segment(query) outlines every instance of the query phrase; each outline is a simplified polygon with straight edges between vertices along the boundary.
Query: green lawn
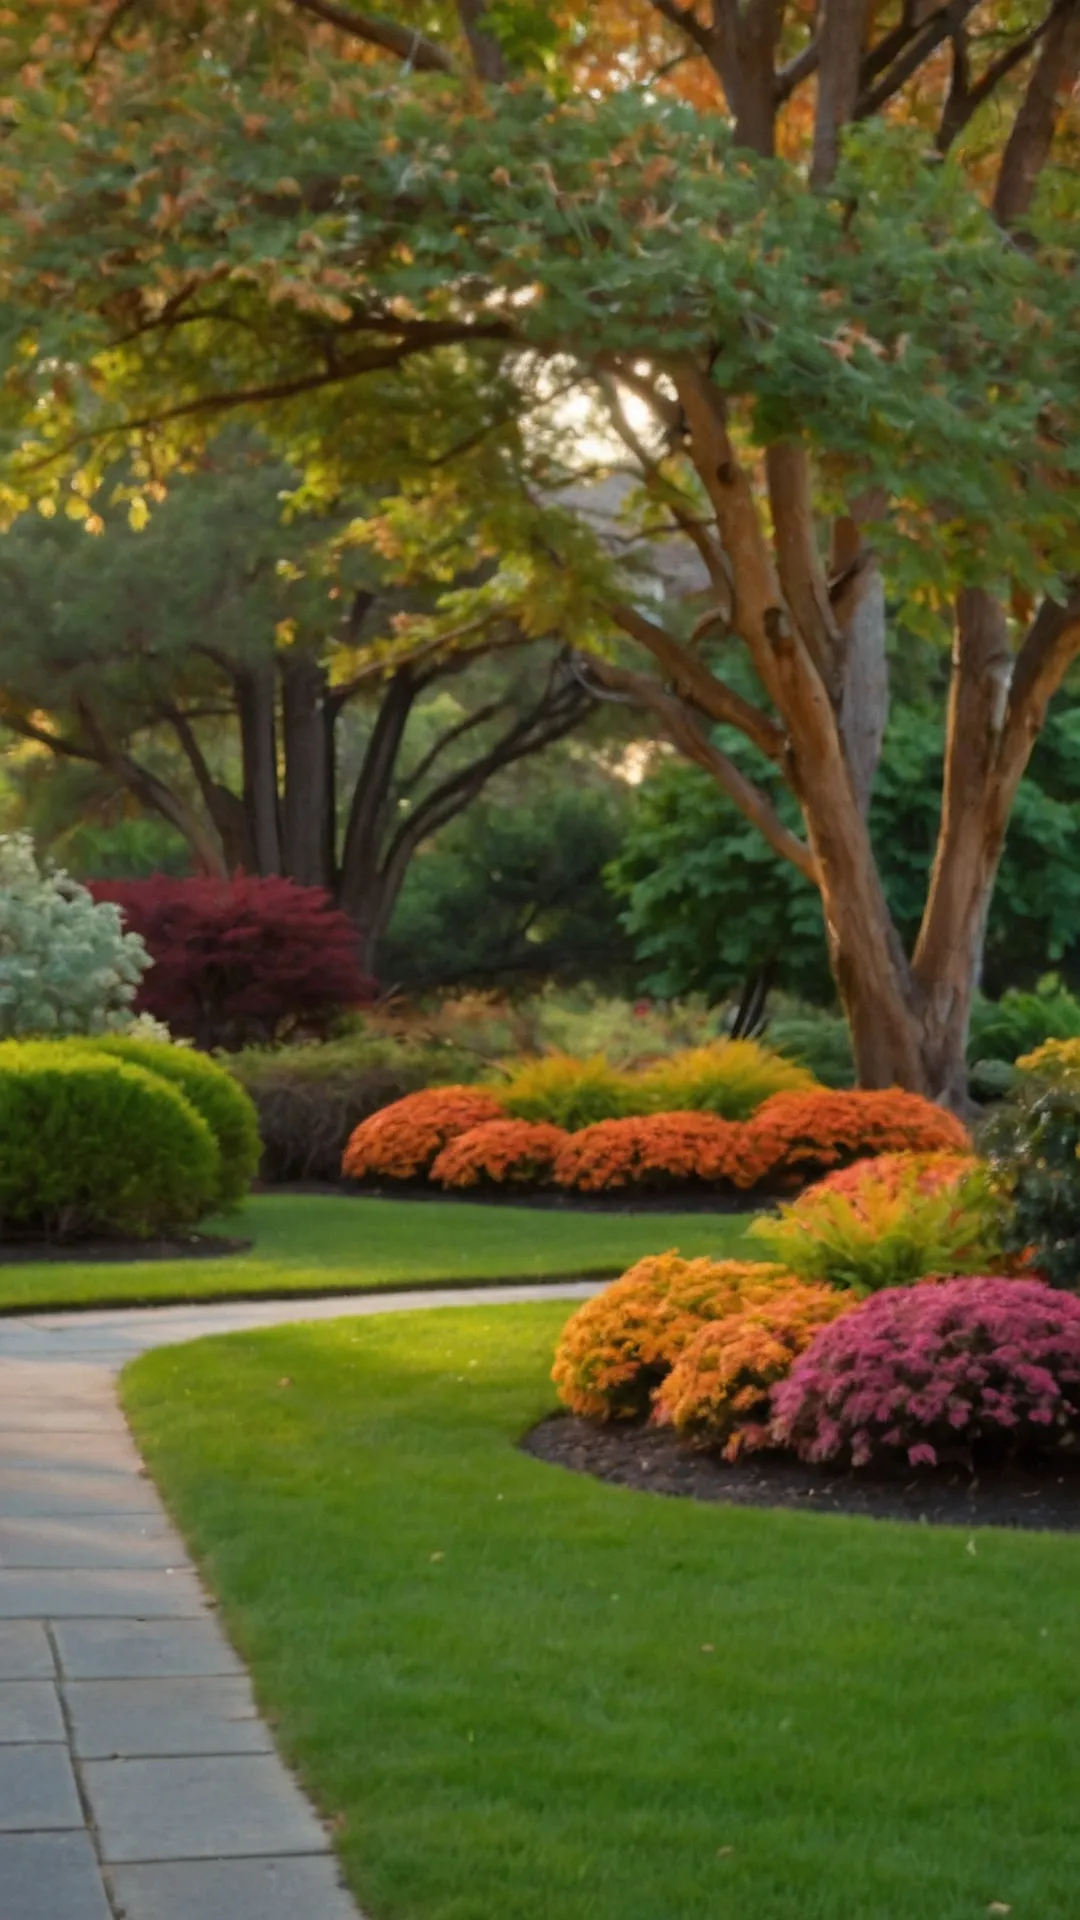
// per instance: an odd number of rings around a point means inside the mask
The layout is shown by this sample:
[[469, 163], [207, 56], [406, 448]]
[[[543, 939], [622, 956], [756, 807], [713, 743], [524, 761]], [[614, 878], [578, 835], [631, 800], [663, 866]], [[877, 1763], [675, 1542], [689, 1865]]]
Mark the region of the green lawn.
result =
[[0, 1312], [375, 1289], [435, 1284], [616, 1274], [644, 1254], [676, 1246], [689, 1255], [712, 1254], [725, 1258], [741, 1251], [747, 1216], [571, 1213], [438, 1202], [272, 1194], [253, 1197], [242, 1212], [208, 1224], [209, 1230], [254, 1240], [252, 1251], [223, 1258], [150, 1262], [23, 1264], [0, 1267]]
[[431, 1312], [276, 1330], [162, 1350], [136, 1361], [124, 1375], [125, 1402], [152, 1469], [207, 1573], [287, 1751], [334, 1825], [349, 1879], [371, 1920], [977, 1920], [999, 1902], [1018, 1920], [1076, 1920], [1080, 1871], [1080, 1669], [1076, 1658], [1080, 1538], [986, 1530], [978, 1533], [689, 1504], [610, 1487], [529, 1459], [513, 1443], [553, 1399], [546, 1373], [565, 1303]]

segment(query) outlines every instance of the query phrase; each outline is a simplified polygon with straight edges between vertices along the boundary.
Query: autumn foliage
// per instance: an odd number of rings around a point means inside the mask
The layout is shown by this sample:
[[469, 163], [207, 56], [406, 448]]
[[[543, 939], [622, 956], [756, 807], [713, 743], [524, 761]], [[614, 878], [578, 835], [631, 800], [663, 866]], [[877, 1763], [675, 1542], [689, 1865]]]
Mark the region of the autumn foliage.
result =
[[933, 1194], [957, 1189], [976, 1169], [979, 1163], [973, 1154], [951, 1151], [936, 1151], [925, 1153], [897, 1152], [862, 1158], [827, 1174], [807, 1190], [807, 1194], [835, 1193], [851, 1201], [855, 1207], [864, 1209], [868, 1197], [883, 1194], [894, 1196], [913, 1189], [917, 1194]]
[[895, 1088], [887, 1091], [840, 1091], [823, 1089], [806, 1093], [780, 1093], [770, 1098], [742, 1128], [736, 1182], [745, 1189], [762, 1182], [790, 1186], [865, 1157], [897, 1152], [969, 1154], [971, 1141], [962, 1123], [954, 1115], [921, 1096]]
[[740, 1311], [752, 1300], [764, 1299], [784, 1278], [780, 1270], [767, 1264], [733, 1260], [716, 1263], [704, 1258], [686, 1261], [675, 1250], [643, 1259], [573, 1315], [560, 1336], [552, 1376], [562, 1400], [573, 1412], [602, 1419], [638, 1417], [648, 1411], [652, 1395], [686, 1345], [706, 1324]]
[[410, 1181], [425, 1177], [448, 1141], [485, 1122], [503, 1120], [502, 1109], [490, 1093], [468, 1086], [429, 1088], [402, 1098], [365, 1119], [352, 1133], [343, 1157], [342, 1172], [350, 1178]]
[[902, 1463], [930, 1466], [958, 1458], [967, 1464], [999, 1460], [1025, 1450], [1075, 1449], [1080, 1436], [1080, 1300], [1042, 1282], [990, 1276], [880, 1292], [820, 1334], [773, 1396], [773, 1434], [806, 1460], [860, 1466]]
[[700, 1185], [716, 1186], [731, 1180], [741, 1130], [736, 1124], [702, 1113], [668, 1113], [602, 1121], [568, 1137], [555, 1163], [555, 1181], [561, 1186], [583, 1192], [600, 1192], [637, 1187], [655, 1189]]
[[805, 1351], [821, 1328], [851, 1309], [852, 1301], [830, 1288], [792, 1283], [745, 1293], [737, 1309], [704, 1325], [683, 1347], [652, 1403], [654, 1419], [700, 1444], [720, 1447], [730, 1460], [747, 1451], [773, 1444], [769, 1423], [771, 1389], [788, 1374], [796, 1358]]
[[570, 1137], [562, 1128], [548, 1123], [502, 1118], [483, 1122], [451, 1138], [431, 1167], [430, 1178], [444, 1187], [462, 1189], [485, 1185], [544, 1185], [550, 1182], [557, 1157]]
[[324, 890], [277, 877], [179, 878], [157, 875], [149, 879], [91, 883], [93, 897], [119, 906], [127, 928], [142, 937], [154, 962], [141, 981], [136, 1006], [205, 1048], [235, 1048], [272, 1041], [297, 1027], [318, 1033], [337, 1011], [372, 999], [374, 987], [359, 970], [355, 927]]

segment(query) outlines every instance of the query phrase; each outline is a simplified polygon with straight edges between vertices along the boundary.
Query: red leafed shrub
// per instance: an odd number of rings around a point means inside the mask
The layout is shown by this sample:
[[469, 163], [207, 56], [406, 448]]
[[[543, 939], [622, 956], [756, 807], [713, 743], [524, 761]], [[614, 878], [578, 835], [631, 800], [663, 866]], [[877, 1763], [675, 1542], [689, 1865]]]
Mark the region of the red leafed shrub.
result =
[[556, 1157], [570, 1136], [557, 1125], [505, 1119], [486, 1121], [450, 1139], [432, 1166], [429, 1178], [445, 1187], [466, 1188], [481, 1185], [543, 1185], [550, 1182]]
[[781, 1093], [770, 1098], [740, 1130], [739, 1153], [731, 1174], [737, 1185], [748, 1188], [766, 1180], [776, 1184], [792, 1184], [858, 1160], [887, 1153], [970, 1153], [970, 1139], [961, 1122], [953, 1115], [920, 1096], [897, 1089], [885, 1091], [822, 1091]]
[[852, 1301], [828, 1287], [811, 1286], [792, 1281], [741, 1301], [737, 1310], [705, 1325], [684, 1345], [652, 1403], [654, 1420], [705, 1446], [721, 1447], [726, 1459], [773, 1443], [768, 1423], [770, 1392], [824, 1326], [851, 1309]]
[[448, 1141], [484, 1123], [504, 1120], [503, 1109], [490, 1093], [466, 1085], [426, 1089], [406, 1096], [379, 1110], [361, 1123], [351, 1135], [342, 1160], [342, 1173], [355, 1179], [374, 1178], [408, 1181], [425, 1177]]
[[950, 1151], [924, 1153], [898, 1152], [866, 1157], [831, 1172], [805, 1191], [803, 1198], [825, 1192], [836, 1193], [851, 1201], [857, 1209], [864, 1206], [867, 1195], [886, 1194], [892, 1198], [911, 1190], [923, 1196], [957, 1190], [976, 1169], [979, 1163], [973, 1154]]
[[749, 1299], [765, 1295], [784, 1279], [780, 1269], [764, 1263], [740, 1261], [712, 1262], [704, 1257], [688, 1261], [673, 1251], [645, 1258], [573, 1314], [560, 1336], [552, 1376], [562, 1400], [576, 1413], [603, 1419], [640, 1416], [646, 1412], [652, 1395], [685, 1345], [706, 1323], [739, 1311]]
[[863, 1465], [932, 1464], [959, 1457], [967, 1461], [994, 1460], [1026, 1450], [1075, 1446], [1080, 1434], [1080, 1300], [1040, 1281], [993, 1277], [957, 1279], [879, 1292], [820, 1333], [773, 1395], [773, 1435], [808, 1461]]
[[142, 935], [154, 963], [143, 978], [135, 1005], [204, 1048], [236, 1048], [275, 1040], [291, 1027], [318, 1034], [337, 1011], [373, 998], [374, 988], [358, 968], [355, 929], [326, 892], [277, 877], [238, 876], [230, 880], [157, 876], [145, 880], [92, 883], [94, 899], [119, 905], [128, 929]]
[[730, 1179], [730, 1168], [736, 1161], [738, 1140], [743, 1130], [738, 1124], [704, 1113], [665, 1113], [656, 1115], [605, 1120], [586, 1127], [568, 1137], [555, 1163], [555, 1180], [559, 1186], [589, 1192], [635, 1187], [658, 1189], [704, 1184], [715, 1186]]

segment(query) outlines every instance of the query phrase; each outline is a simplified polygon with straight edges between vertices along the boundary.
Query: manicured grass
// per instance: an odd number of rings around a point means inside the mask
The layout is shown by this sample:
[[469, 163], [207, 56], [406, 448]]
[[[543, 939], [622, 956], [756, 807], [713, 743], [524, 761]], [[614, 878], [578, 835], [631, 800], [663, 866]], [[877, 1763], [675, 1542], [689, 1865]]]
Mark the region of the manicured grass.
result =
[[252, 1251], [219, 1259], [95, 1263], [62, 1262], [0, 1266], [0, 1312], [211, 1299], [235, 1296], [350, 1291], [434, 1284], [616, 1274], [644, 1254], [675, 1246], [689, 1255], [732, 1256], [741, 1250], [747, 1216], [566, 1213], [477, 1205], [322, 1196], [264, 1195], [252, 1198], [242, 1211], [206, 1225], [208, 1231], [253, 1239]]
[[532, 1460], [513, 1443], [553, 1401], [546, 1374], [565, 1305], [428, 1312], [277, 1330], [156, 1351], [125, 1373], [125, 1402], [152, 1469], [201, 1560], [284, 1745], [334, 1826], [349, 1879], [371, 1920], [977, 1920], [1000, 1901], [1019, 1920], [1075, 1920], [1080, 1871], [1080, 1669], [1076, 1660], [1080, 1538], [962, 1531], [697, 1505], [616, 1489]]

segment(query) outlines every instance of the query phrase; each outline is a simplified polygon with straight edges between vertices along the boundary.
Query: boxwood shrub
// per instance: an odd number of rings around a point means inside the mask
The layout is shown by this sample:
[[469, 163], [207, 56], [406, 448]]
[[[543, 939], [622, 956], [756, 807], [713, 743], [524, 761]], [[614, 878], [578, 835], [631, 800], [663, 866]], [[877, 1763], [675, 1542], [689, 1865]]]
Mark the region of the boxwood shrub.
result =
[[0, 1045], [0, 1236], [41, 1235], [59, 1239], [90, 1235], [147, 1237], [190, 1227], [216, 1203], [220, 1156], [209, 1126], [182, 1092], [159, 1075], [76, 1041], [65, 1042], [8, 1042]]
[[216, 1200], [224, 1207], [237, 1205], [246, 1195], [259, 1164], [261, 1148], [257, 1115], [251, 1098], [227, 1070], [206, 1055], [189, 1048], [109, 1034], [91, 1042], [93, 1046], [154, 1073], [178, 1087], [207, 1124], [215, 1140], [220, 1160]]

